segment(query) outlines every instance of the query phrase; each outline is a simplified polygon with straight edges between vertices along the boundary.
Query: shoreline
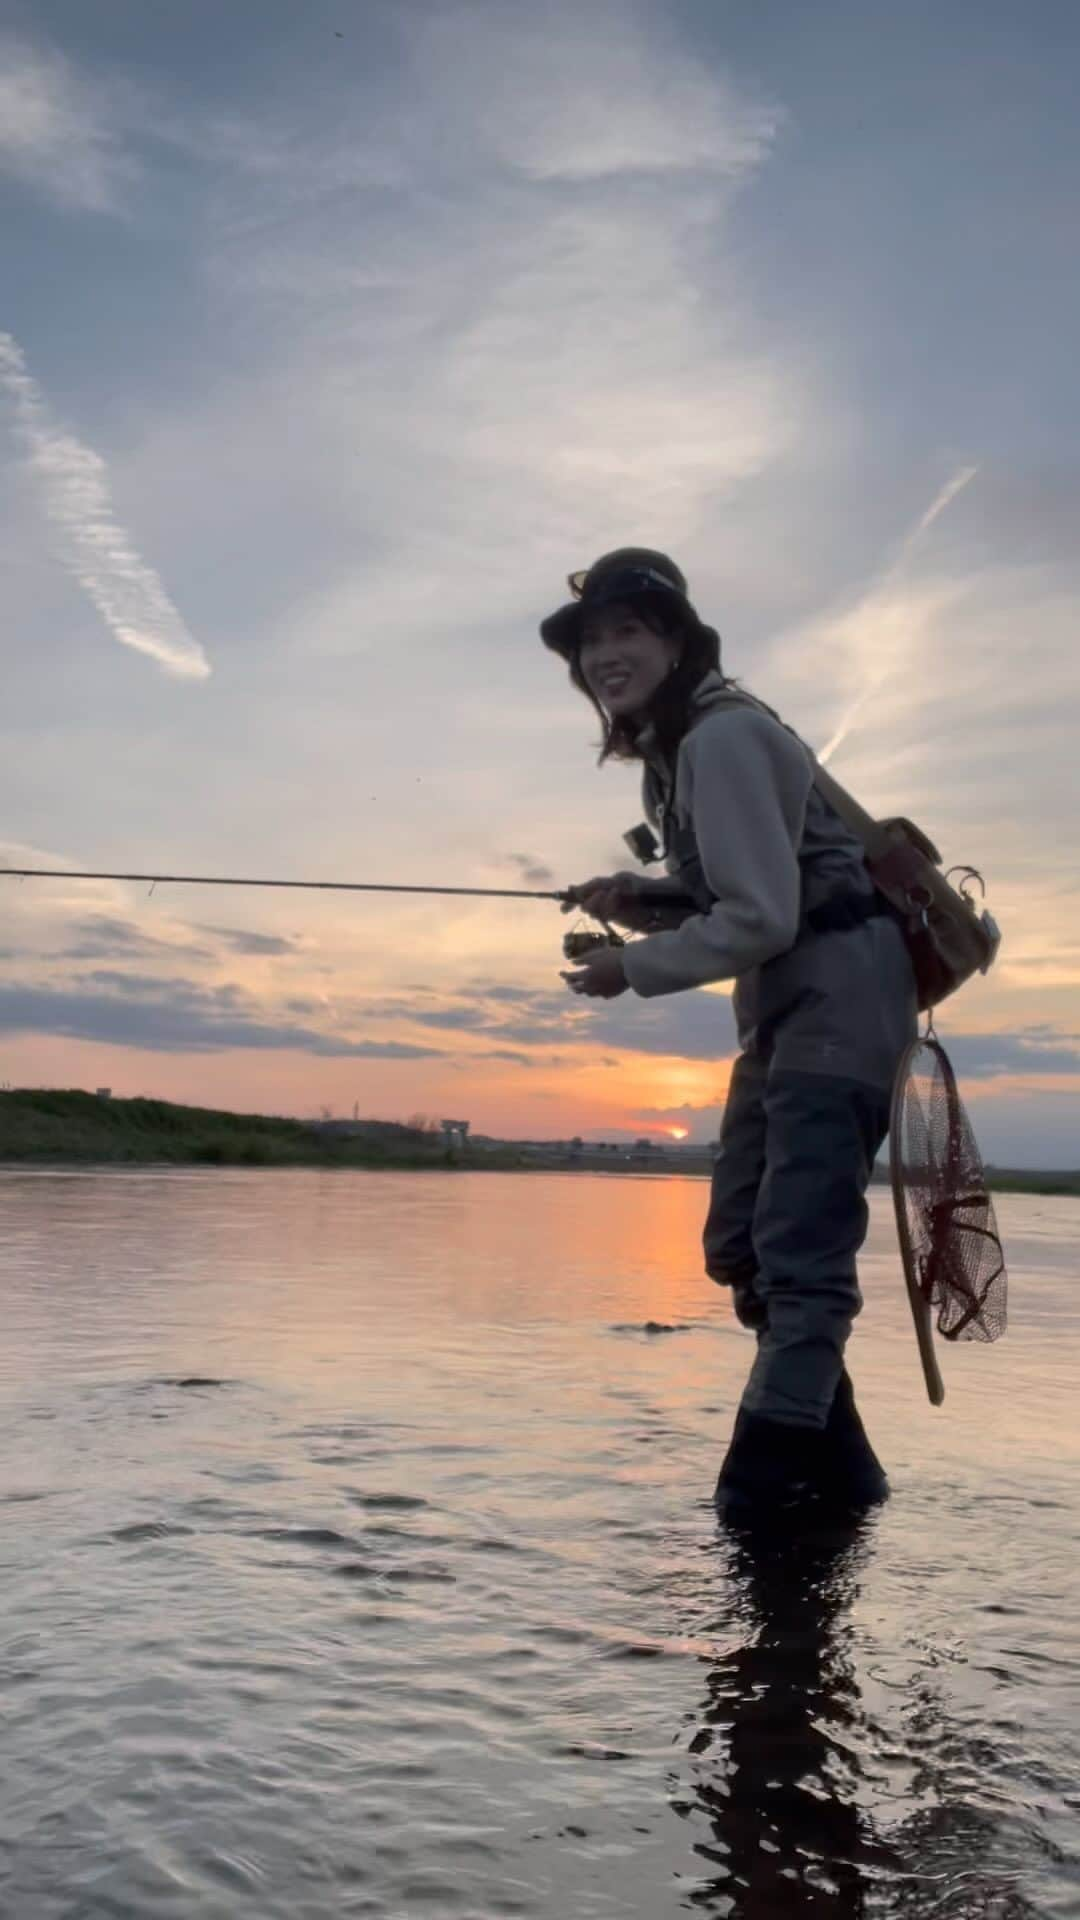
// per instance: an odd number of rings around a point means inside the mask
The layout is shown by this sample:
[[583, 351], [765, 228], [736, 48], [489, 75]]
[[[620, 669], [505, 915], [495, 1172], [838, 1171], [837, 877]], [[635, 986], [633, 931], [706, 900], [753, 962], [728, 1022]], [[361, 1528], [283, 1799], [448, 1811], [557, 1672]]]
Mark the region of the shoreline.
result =
[[[0, 1173], [85, 1171], [98, 1172], [331, 1171], [345, 1173], [464, 1173], [591, 1174], [620, 1178], [676, 1178], [708, 1181], [708, 1170], [694, 1166], [605, 1161], [601, 1164], [553, 1154], [546, 1157], [468, 1151], [454, 1156], [347, 1158], [341, 1155], [259, 1159], [245, 1156], [210, 1158], [62, 1153], [13, 1155], [0, 1151]], [[1080, 1174], [994, 1169], [987, 1175], [990, 1194], [1014, 1194], [1057, 1199], [1080, 1199]], [[877, 1170], [870, 1186], [880, 1188], [890, 1185], [886, 1171]]]
[[[711, 1149], [673, 1151], [649, 1142], [611, 1146], [588, 1142], [520, 1142], [477, 1139], [455, 1144], [436, 1129], [382, 1121], [314, 1122], [193, 1107], [144, 1098], [124, 1099], [78, 1090], [26, 1089], [0, 1092], [0, 1170], [233, 1168], [264, 1169], [305, 1167], [344, 1171], [559, 1172], [708, 1179], [711, 1168]], [[1051, 1198], [1080, 1198], [1080, 1170], [987, 1168], [990, 1192], [1016, 1192]], [[887, 1182], [885, 1169], [875, 1170], [874, 1185]]]

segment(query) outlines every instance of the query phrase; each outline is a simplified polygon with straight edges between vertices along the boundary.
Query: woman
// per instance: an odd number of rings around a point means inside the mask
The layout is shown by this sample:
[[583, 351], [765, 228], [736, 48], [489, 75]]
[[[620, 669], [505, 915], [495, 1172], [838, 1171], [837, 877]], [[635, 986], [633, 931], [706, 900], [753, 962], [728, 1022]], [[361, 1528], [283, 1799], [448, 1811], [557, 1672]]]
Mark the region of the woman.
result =
[[867, 1228], [866, 1188], [887, 1128], [890, 1090], [899, 1057], [916, 1030], [915, 986], [903, 933], [869, 880], [861, 846], [814, 787], [814, 756], [773, 712], [722, 676], [717, 636], [690, 605], [685, 577], [667, 556], [650, 550], [621, 548], [570, 580], [575, 599], [541, 624], [543, 642], [567, 661], [572, 682], [594, 703], [603, 727], [603, 755], [642, 761], [645, 812], [663, 847], [668, 878], [657, 882], [629, 872], [591, 879], [571, 891], [585, 911], [645, 936], [620, 948], [601, 950], [565, 976], [575, 993], [610, 998], [629, 989], [647, 998], [730, 978], [740, 1045], [726, 1107], [704, 1238], [707, 1273], [732, 1288], [735, 1313], [757, 1335], [757, 1352], [716, 1488], [717, 1505], [733, 1519], [761, 1519], [795, 1506], [861, 1509], [887, 1497], [888, 1483], [862, 1428], [844, 1365], [845, 1344], [861, 1304], [855, 1261]]

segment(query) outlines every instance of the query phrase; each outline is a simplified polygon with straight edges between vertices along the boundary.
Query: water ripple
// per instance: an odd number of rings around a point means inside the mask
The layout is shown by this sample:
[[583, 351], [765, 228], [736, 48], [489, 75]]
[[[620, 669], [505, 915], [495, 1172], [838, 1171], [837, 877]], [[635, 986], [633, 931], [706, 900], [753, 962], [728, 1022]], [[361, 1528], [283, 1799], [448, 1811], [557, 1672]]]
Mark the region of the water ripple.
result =
[[671, 1920], [689, 1912], [768, 1920], [1064, 1920], [1078, 1909], [1075, 1658], [1064, 1597], [1074, 1562], [1072, 1398], [1059, 1353], [1076, 1321], [1080, 1217], [1040, 1200], [1036, 1240], [1014, 1207], [1015, 1273], [1032, 1247], [1042, 1318], [1019, 1323], [1004, 1375], [985, 1354], [948, 1353], [948, 1401], [932, 1418], [916, 1403], [908, 1314], [877, 1210], [854, 1368], [876, 1439], [894, 1471], [894, 1501], [870, 1526], [782, 1551], [753, 1549], [717, 1531], [708, 1496], [749, 1355], [722, 1299], [670, 1252], [697, 1239], [702, 1188], [520, 1178], [213, 1175], [3, 1176], [5, 1340], [1, 1363], [0, 1672], [7, 1714], [0, 1760], [0, 1913], [4, 1920], [404, 1920], [426, 1913], [444, 1920]]

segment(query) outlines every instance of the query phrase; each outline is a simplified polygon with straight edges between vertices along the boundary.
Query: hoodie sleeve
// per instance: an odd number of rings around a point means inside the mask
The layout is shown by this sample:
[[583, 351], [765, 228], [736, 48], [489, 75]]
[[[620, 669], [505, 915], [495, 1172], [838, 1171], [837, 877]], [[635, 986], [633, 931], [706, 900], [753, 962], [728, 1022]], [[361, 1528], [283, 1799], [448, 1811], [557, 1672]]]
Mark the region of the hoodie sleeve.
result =
[[640, 996], [651, 997], [733, 977], [791, 948], [798, 934], [802, 883], [797, 859], [813, 775], [809, 751], [780, 723], [758, 709], [737, 707], [711, 714], [688, 734], [680, 751], [680, 771], [705, 879], [716, 901], [710, 911], [685, 918], [681, 926], [628, 944], [623, 956], [627, 981]]

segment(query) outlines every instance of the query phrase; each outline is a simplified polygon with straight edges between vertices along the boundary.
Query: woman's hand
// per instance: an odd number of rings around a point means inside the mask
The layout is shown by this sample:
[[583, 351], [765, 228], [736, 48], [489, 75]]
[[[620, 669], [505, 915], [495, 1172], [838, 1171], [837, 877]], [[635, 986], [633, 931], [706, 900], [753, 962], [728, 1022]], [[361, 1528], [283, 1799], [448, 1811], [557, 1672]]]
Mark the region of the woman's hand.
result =
[[614, 998], [628, 989], [621, 949], [603, 946], [586, 957], [579, 968], [572, 971], [563, 971], [562, 976], [572, 992], [591, 997]]
[[646, 932], [654, 918], [656, 901], [649, 902], [645, 896], [647, 884], [642, 877], [632, 872], [622, 872], [609, 876], [599, 876], [568, 889], [568, 898], [563, 907], [564, 913], [579, 908], [594, 918], [609, 924], [616, 924], [635, 932]]

